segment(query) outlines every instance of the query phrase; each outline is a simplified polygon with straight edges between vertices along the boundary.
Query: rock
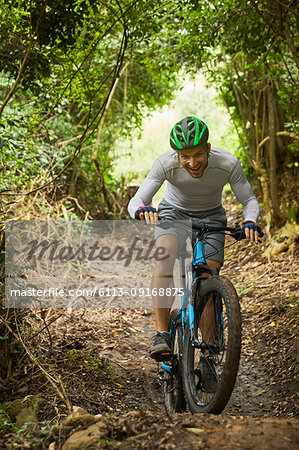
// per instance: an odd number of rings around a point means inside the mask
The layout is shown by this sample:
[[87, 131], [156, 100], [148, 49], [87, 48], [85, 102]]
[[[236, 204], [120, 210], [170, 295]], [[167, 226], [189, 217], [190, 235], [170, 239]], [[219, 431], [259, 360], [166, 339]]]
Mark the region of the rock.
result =
[[89, 425], [97, 421], [97, 418], [91, 414], [87, 413], [85, 414], [81, 414], [73, 413], [67, 417], [62, 423], [60, 427], [62, 428], [66, 426], [69, 426], [76, 427], [80, 425], [83, 426]]
[[89, 448], [89, 446], [93, 446], [97, 444], [99, 439], [107, 437], [109, 432], [105, 423], [103, 422], [98, 422], [92, 425], [91, 425], [85, 430], [78, 431], [72, 434], [67, 440], [62, 447], [62, 450], [80, 450]]
[[12, 402], [5, 404], [5, 411], [8, 415], [10, 417], [11, 421], [16, 423], [16, 428], [20, 428], [27, 422], [38, 422], [37, 415], [38, 404], [42, 401], [38, 398], [25, 398], [23, 399], [17, 399]]
[[287, 222], [285, 226], [278, 230], [272, 238], [271, 244], [265, 252], [265, 256], [276, 256], [281, 253], [288, 251], [289, 249], [293, 247], [295, 242], [298, 242], [299, 238], [299, 226], [296, 224]]
[[73, 406], [73, 413], [77, 413], [79, 414], [81, 413], [83, 415], [88, 413], [89, 412], [85, 409], [81, 407], [77, 406]]
[[62, 422], [61, 427], [72, 425], [74, 425], [78, 426], [79, 424], [84, 425], [88, 425], [97, 421], [99, 419], [95, 417], [95, 416], [88, 413], [88, 411], [81, 407], [77, 406], [73, 406], [73, 412]]

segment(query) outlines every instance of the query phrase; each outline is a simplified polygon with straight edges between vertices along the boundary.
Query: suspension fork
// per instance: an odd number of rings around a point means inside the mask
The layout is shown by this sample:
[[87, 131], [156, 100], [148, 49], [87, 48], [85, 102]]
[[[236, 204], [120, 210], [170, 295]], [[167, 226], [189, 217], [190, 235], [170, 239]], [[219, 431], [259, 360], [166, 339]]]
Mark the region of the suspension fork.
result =
[[200, 286], [201, 282], [201, 280], [197, 278], [196, 277], [193, 281], [192, 285], [192, 289], [190, 289], [190, 294], [188, 304], [188, 312], [189, 324], [191, 340], [192, 346], [198, 348], [200, 347], [200, 343], [198, 339], [198, 324], [196, 320], [195, 319], [195, 297], [196, 293]]
[[184, 339], [184, 333], [186, 325], [186, 315], [188, 300], [188, 290], [189, 292], [188, 285], [188, 281], [190, 280], [186, 280], [186, 271], [185, 258], [184, 256], [180, 256], [179, 260], [180, 270], [180, 285], [183, 290], [183, 293], [181, 297], [181, 308], [182, 313], [181, 315], [182, 327], [182, 331], [183, 341]]
[[190, 265], [188, 272], [188, 296], [187, 301], [188, 319], [188, 323], [190, 330], [191, 340], [192, 346], [199, 348], [200, 344], [198, 338], [198, 324], [195, 315], [195, 302], [196, 294], [201, 284], [201, 278], [197, 276], [196, 269], [195, 271], [194, 265]]
[[204, 245], [201, 239], [197, 239], [193, 247], [193, 255], [192, 264], [190, 272], [191, 280], [190, 285], [190, 294], [188, 304], [188, 311], [189, 323], [191, 339], [192, 346], [199, 348], [200, 344], [198, 338], [198, 323], [195, 324], [195, 300], [197, 292], [201, 285], [201, 278], [197, 272], [196, 267], [201, 264], [206, 265], [206, 261]]

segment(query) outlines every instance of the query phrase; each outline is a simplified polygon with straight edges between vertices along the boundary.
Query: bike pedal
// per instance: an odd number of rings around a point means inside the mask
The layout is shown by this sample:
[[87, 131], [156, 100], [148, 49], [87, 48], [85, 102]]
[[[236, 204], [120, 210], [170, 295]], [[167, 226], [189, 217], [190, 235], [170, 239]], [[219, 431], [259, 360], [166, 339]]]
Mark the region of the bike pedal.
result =
[[171, 359], [171, 353], [169, 352], [163, 352], [165, 353], [160, 353], [154, 356], [154, 359], [159, 362], [168, 361]]

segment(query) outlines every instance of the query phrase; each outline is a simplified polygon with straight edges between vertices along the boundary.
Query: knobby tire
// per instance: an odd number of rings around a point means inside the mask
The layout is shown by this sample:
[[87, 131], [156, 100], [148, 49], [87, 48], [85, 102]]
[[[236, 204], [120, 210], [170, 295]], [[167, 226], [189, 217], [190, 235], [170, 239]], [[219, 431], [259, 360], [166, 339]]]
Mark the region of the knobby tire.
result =
[[[214, 276], [204, 281], [196, 294], [195, 303], [195, 320], [197, 324], [202, 324], [203, 313], [210, 299], [213, 298], [213, 313], [216, 317], [213, 326], [213, 340], [218, 349], [214, 351], [205, 352], [213, 356], [215, 363], [215, 373], [217, 373], [218, 385], [216, 392], [205, 392], [200, 383], [201, 373], [198, 369], [199, 365], [199, 360], [202, 354], [201, 350], [192, 346], [189, 326], [187, 326], [184, 341], [183, 362], [183, 384], [186, 401], [192, 413], [221, 413], [225, 407], [231, 395], [236, 379], [240, 357], [241, 345], [241, 316], [238, 296], [232, 284], [227, 278], [220, 276]], [[204, 339], [202, 333], [201, 326], [197, 326], [198, 332], [198, 338], [201, 343]]]

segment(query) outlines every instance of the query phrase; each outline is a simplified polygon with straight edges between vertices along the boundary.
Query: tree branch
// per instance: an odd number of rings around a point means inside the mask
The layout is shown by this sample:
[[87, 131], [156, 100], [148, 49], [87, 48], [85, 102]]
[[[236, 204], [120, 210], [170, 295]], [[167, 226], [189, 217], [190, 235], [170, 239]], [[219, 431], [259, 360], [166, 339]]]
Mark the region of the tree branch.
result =
[[[0, 318], [1, 322], [5, 325], [9, 332], [14, 336], [17, 341], [21, 343], [26, 352], [32, 361], [41, 371], [56, 390], [60, 398], [66, 403], [69, 413], [73, 412], [72, 411], [72, 406], [69, 399], [66, 394], [61, 378], [57, 379], [50, 375], [27, 346], [24, 341], [20, 333], [17, 320], [15, 311], [14, 310], [15, 316], [15, 324], [17, 329], [17, 333], [13, 331], [13, 330], [5, 320], [1, 316]], [[62, 390], [59, 389], [58, 385], [60, 385]]]
[[32, 10], [31, 5], [32, 7], [32, 3], [30, 0], [30, 40], [23, 60], [20, 65], [18, 74], [12, 87], [9, 91], [2, 104], [0, 107], [0, 118], [6, 106], [14, 94], [20, 82], [22, 76], [27, 64], [29, 57], [34, 46], [34, 40], [35, 34], [36, 34], [40, 24], [43, 15], [47, 4], [47, 0], [46, 0], [43, 6], [43, 8], [37, 22], [36, 28], [33, 34], [32, 34], [31, 30]]
[[[287, 137], [292, 139], [299, 140], [299, 136], [294, 133], [286, 131], [280, 131], [276, 132], [276, 134], [277, 137]], [[261, 141], [257, 147], [257, 151], [256, 162], [260, 157], [260, 152], [262, 148], [270, 139], [270, 137], [268, 136]]]
[[[43, 185], [37, 188], [25, 193], [4, 193], [8, 196], [14, 196], [19, 195], [24, 196], [29, 195], [43, 189], [55, 181], [67, 170], [77, 157], [79, 154], [83, 143], [88, 135], [93, 133], [97, 127], [104, 113], [106, 104], [112, 88], [113, 88], [113, 84], [123, 61], [125, 49], [126, 49], [126, 39], [125, 41], [125, 46], [121, 45], [121, 48], [118, 60], [114, 68], [110, 72], [106, 79], [107, 80], [112, 73], [114, 73], [114, 77], [108, 94], [102, 104], [99, 110], [96, 114], [91, 122], [89, 122], [90, 112], [85, 129], [80, 138], [80, 140], [75, 149], [73, 155], [70, 160], [58, 174], [53, 178], [49, 181]], [[112, 28], [122, 17], [122, 15], [115, 20], [111, 26], [107, 29], [102, 37], [108, 33]], [[138, 0], [134, 0], [125, 11], [123, 14], [125, 14], [136, 4]], [[94, 125], [93, 129], [88, 134], [88, 130]], [[80, 67], [81, 68], [83, 64], [86, 59], [86, 56]], [[97, 91], [99, 90], [104, 82], [103, 82]], [[90, 103], [90, 110], [92, 105]]]

